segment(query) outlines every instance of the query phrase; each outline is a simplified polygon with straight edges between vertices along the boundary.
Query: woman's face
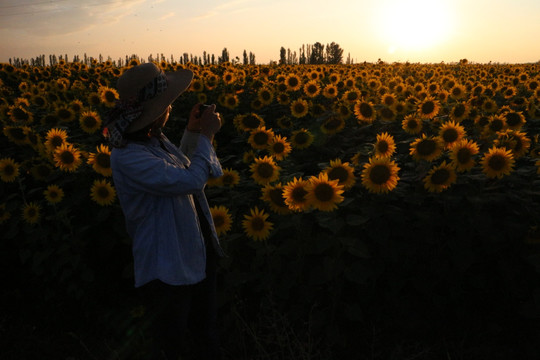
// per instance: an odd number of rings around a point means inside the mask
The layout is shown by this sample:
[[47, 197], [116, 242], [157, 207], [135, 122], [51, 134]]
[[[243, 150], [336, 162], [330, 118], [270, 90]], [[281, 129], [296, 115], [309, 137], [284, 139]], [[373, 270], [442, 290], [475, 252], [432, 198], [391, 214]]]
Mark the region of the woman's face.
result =
[[164, 127], [169, 118], [170, 111], [172, 107], [173, 106], [169, 105], [164, 113], [156, 120], [155, 120], [153, 128], [159, 129]]

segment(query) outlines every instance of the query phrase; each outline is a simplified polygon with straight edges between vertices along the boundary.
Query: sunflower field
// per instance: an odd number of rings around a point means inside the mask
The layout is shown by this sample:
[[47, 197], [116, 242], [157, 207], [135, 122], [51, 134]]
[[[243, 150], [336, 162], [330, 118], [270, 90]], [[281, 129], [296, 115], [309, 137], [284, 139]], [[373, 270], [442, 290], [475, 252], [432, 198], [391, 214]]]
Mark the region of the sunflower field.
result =
[[[165, 72], [188, 67], [196, 73], [190, 89], [175, 102], [165, 134], [178, 144], [191, 108], [198, 103], [215, 103], [225, 122], [214, 143], [225, 174], [208, 182], [206, 191], [220, 240], [228, 256], [220, 260], [219, 301], [223, 349], [230, 359], [352, 359], [453, 358], [530, 358], [540, 350], [540, 64], [454, 64], [366, 63], [341, 65], [198, 65], [157, 62]], [[1, 319], [3, 358], [55, 357], [130, 359], [143, 358], [147, 344], [144, 334], [145, 315], [133, 287], [131, 249], [110, 171], [110, 149], [102, 133], [102, 120], [118, 98], [114, 83], [124, 70], [141, 62], [135, 57], [123, 68], [109, 61], [85, 63], [61, 61], [51, 66], [0, 64], [0, 149], [0, 218], [3, 301], [12, 311]]]

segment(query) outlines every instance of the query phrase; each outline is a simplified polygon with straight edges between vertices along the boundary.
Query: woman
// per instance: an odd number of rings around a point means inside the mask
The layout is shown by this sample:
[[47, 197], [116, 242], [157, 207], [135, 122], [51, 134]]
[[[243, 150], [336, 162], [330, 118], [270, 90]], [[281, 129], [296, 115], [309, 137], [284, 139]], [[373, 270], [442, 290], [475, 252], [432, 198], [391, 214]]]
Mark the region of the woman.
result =
[[193, 321], [193, 340], [200, 342], [198, 358], [219, 360], [220, 356], [216, 324], [216, 258], [223, 255], [203, 189], [209, 177], [222, 176], [222, 169], [212, 144], [213, 137], [222, 124], [213, 104], [201, 113], [197, 104], [192, 110], [179, 148], [172, 144], [161, 131], [168, 121], [172, 102], [189, 87], [193, 77], [192, 71], [185, 69], [165, 74], [154, 63], [145, 63], [126, 70], [118, 80], [117, 85], [120, 100], [110, 113], [106, 125], [106, 134], [112, 146], [111, 161], [114, 182], [126, 222], [126, 229], [133, 242], [135, 287], [140, 289], [144, 295], [156, 345], [153, 358], [177, 359], [181, 352], [181, 343], [186, 339], [189, 320]]

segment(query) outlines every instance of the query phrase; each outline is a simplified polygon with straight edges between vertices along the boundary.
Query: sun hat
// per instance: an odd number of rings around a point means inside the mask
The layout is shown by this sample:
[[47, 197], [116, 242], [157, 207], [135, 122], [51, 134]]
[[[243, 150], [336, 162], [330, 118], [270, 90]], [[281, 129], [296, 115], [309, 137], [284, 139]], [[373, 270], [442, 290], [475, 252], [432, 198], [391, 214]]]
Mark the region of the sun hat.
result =
[[161, 116], [180, 94], [188, 88], [193, 78], [192, 70], [185, 69], [164, 73], [156, 64], [149, 62], [132, 67], [127, 70], [118, 78], [116, 86], [119, 95], [119, 99], [114, 107], [107, 115], [104, 132], [113, 146], [119, 147], [125, 145], [124, 134], [139, 130], [150, 124]]

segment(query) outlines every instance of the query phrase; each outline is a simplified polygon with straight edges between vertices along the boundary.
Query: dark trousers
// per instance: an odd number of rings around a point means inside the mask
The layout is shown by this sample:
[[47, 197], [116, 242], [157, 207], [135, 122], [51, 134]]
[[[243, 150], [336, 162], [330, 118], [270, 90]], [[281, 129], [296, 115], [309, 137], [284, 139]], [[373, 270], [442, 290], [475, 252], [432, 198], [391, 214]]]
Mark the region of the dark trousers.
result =
[[202, 282], [192, 285], [172, 286], [156, 280], [144, 285], [140, 288], [147, 311], [149, 322], [149, 329], [154, 340], [153, 359], [177, 360], [183, 355], [182, 359], [197, 359], [212, 360], [221, 359], [219, 339], [217, 327], [216, 274], [217, 257], [210, 245], [207, 249], [206, 277]]

